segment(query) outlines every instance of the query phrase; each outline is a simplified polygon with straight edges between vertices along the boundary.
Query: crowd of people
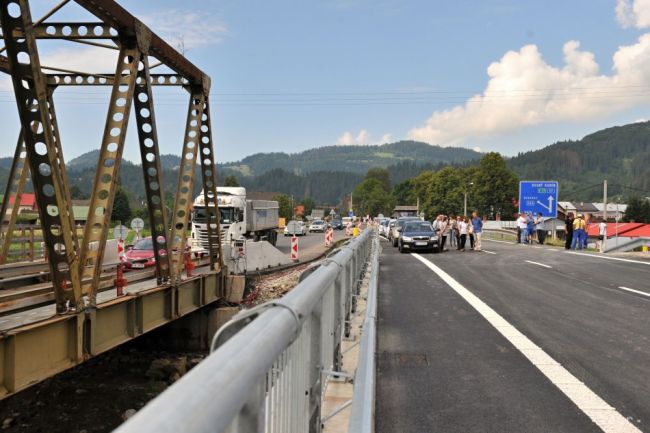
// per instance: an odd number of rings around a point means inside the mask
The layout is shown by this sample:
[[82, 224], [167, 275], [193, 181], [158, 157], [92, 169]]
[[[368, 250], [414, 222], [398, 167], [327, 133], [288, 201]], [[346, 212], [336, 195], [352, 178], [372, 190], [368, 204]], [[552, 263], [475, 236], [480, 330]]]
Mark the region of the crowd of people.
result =
[[545, 221], [541, 213], [534, 217], [531, 212], [518, 214], [519, 216], [516, 221], [517, 231], [517, 242], [521, 244], [532, 244], [535, 239], [540, 245], [544, 244], [546, 233]]
[[[570, 250], [578, 250], [587, 249], [588, 243], [588, 236], [589, 227], [592, 223], [591, 219], [591, 215], [579, 213], [574, 217], [574, 214], [571, 212], [567, 214], [565, 221], [565, 249]], [[598, 222], [598, 240], [596, 246], [598, 250], [602, 251], [604, 246], [604, 240], [607, 230], [607, 225], [602, 218]]]
[[433, 228], [438, 234], [440, 238], [440, 251], [447, 251], [445, 247], [448, 241], [450, 247], [455, 247], [460, 251], [465, 251], [468, 238], [471, 250], [477, 251], [481, 251], [481, 240], [483, 228], [483, 222], [475, 210], [470, 219], [466, 216], [444, 215], [438, 215], [432, 224]]

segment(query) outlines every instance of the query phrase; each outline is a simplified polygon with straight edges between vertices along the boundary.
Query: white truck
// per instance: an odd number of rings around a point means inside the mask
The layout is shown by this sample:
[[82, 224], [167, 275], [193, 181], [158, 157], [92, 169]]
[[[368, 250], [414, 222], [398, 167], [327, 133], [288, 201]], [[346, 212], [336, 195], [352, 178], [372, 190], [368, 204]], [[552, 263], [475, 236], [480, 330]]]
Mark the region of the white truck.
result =
[[[235, 240], [248, 239], [256, 241], [266, 240], [274, 246], [277, 240], [277, 230], [279, 226], [279, 205], [277, 201], [261, 200], [247, 200], [245, 187], [217, 187], [217, 202], [220, 214], [220, 241], [224, 244], [229, 244]], [[191, 237], [193, 250], [208, 248], [208, 234], [204, 196], [203, 190], [193, 202]]]

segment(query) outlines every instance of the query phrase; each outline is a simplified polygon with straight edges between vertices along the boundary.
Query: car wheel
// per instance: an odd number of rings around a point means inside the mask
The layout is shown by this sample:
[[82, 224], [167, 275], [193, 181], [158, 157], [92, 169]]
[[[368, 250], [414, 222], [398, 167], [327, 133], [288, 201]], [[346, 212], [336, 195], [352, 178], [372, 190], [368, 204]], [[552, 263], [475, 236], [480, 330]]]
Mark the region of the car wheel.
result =
[[398, 245], [398, 241], [395, 239], [393, 239], [392, 242], [393, 247], [397, 247]]

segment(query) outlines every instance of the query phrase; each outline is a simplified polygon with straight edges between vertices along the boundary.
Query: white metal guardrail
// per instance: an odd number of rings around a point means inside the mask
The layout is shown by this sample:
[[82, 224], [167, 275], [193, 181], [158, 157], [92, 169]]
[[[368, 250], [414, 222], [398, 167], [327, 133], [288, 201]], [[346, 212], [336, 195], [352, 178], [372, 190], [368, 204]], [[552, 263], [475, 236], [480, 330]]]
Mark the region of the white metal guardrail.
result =
[[369, 284], [367, 292], [366, 310], [362, 330], [360, 347], [358, 356], [359, 360], [355, 376], [354, 388], [348, 433], [374, 433], [376, 367], [375, 363], [376, 341], [377, 296], [379, 277], [379, 266], [380, 244], [378, 237], [374, 240], [373, 254], [371, 261], [371, 271]]
[[320, 410], [323, 392], [328, 375], [336, 373], [340, 363], [340, 345], [353, 304], [376, 234], [374, 230], [368, 229], [347, 244], [334, 256], [325, 260], [322, 266], [281, 299], [241, 313], [215, 336], [213, 347], [219, 348], [180, 380], [147, 405], [118, 429], [117, 433], [212, 433], [217, 432], [242, 433], [255, 432], [296, 433], [319, 432], [321, 428]]

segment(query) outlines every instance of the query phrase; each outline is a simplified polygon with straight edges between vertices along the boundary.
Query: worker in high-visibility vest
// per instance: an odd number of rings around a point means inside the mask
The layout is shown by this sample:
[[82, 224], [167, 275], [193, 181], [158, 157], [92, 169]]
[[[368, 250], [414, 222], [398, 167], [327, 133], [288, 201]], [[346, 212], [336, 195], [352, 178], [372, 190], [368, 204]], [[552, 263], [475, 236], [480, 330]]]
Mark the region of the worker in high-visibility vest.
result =
[[353, 228], [353, 237], [355, 237], [359, 236], [360, 232], [358, 225], [355, 224]]

